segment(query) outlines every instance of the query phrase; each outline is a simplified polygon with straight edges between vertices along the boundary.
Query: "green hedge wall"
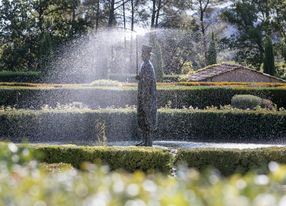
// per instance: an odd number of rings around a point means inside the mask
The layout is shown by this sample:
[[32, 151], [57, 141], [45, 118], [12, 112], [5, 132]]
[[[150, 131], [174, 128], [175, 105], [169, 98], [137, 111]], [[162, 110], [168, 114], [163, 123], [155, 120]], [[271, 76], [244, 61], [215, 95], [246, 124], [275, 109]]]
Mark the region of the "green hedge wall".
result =
[[29, 71], [25, 72], [21, 72], [5, 71], [0, 71], [0, 82], [40, 82], [42, 77], [42, 74], [39, 72]]
[[[91, 108], [105, 107], [114, 105], [116, 107], [123, 107], [126, 105], [137, 105], [137, 93], [136, 88], [132, 87], [128, 88], [110, 88], [106, 87], [98, 88], [87, 87], [71, 88], [51, 87], [50, 88], [24, 87], [16, 87], [0, 86], [0, 105], [14, 105], [19, 108], [38, 108], [46, 104], [53, 107], [57, 105], [57, 103], [64, 104], [68, 104], [72, 102], [81, 102]], [[170, 106], [173, 108], [193, 107], [204, 108], [211, 105], [216, 106], [225, 105], [229, 105], [233, 96], [237, 94], [249, 94], [272, 100], [276, 104], [280, 107], [286, 108], [286, 89], [280, 88], [256, 88], [222, 87], [212, 87], [202, 86], [196, 87], [172, 86], [158, 88], [158, 106], [163, 107], [171, 102]]]
[[[215, 148], [204, 148], [178, 149], [176, 153], [171, 152], [166, 149], [146, 147], [147, 148], [137, 147], [110, 147], [63, 145], [47, 145], [43, 144], [39, 145], [31, 144], [17, 144], [17, 148], [14, 144], [0, 142], [0, 158], [4, 159], [10, 166], [16, 163], [21, 164], [26, 164], [33, 159], [47, 163], [66, 163], [78, 168], [82, 168], [84, 162], [99, 163], [104, 164], [109, 166], [111, 170], [123, 169], [130, 172], [138, 170], [147, 171], [153, 171], [166, 173], [170, 173], [172, 168], [179, 168], [183, 165], [203, 171], [209, 168], [216, 168], [224, 175], [230, 175], [234, 173], [239, 173], [243, 174], [249, 171], [261, 173], [267, 173], [269, 170], [269, 163], [272, 162], [286, 164], [286, 147], [271, 147], [251, 149], [237, 149]], [[18, 160], [13, 159], [15, 155], [19, 156]], [[27, 153], [27, 148], [31, 151]]]
[[131, 172], [138, 170], [147, 171], [158, 171], [166, 173], [170, 172], [173, 160], [172, 156], [167, 150], [152, 148], [144, 149], [146, 148], [130, 147], [95, 147], [73, 146], [52, 146], [42, 145], [34, 147], [36, 152], [41, 153], [38, 159], [42, 162], [51, 163], [68, 163], [72, 165], [77, 168], [80, 168], [82, 163], [85, 162], [107, 164], [111, 170], [122, 169]]
[[209, 168], [215, 168], [219, 170], [222, 174], [226, 175], [230, 175], [236, 172], [241, 173], [245, 173], [251, 170], [256, 170], [257, 172], [264, 173], [268, 171], [268, 166], [271, 161], [286, 164], [286, 148], [282, 147], [273, 147], [271, 148], [247, 149], [226, 149], [210, 148], [188, 149], [178, 149], [177, 156], [175, 161], [175, 165], [180, 165], [183, 163], [187, 165], [188, 167], [195, 168], [199, 170], [203, 170]]
[[[137, 126], [136, 111], [131, 109], [112, 109], [84, 110], [77, 109], [73, 110], [4, 110], [0, 111], [0, 137], [16, 141], [21, 141], [25, 139], [34, 142], [97, 142], [97, 130], [96, 125], [100, 123], [105, 125], [105, 133], [108, 141], [116, 141], [139, 140]], [[161, 109], [158, 113], [158, 130], [154, 135], [154, 139], [175, 140], [217, 141], [245, 142], [268, 141], [280, 141], [286, 138], [286, 112], [254, 111], [232, 110], [219, 110]]]
[[210, 169], [214, 168], [220, 171], [224, 175], [231, 175], [235, 173], [243, 174], [250, 171], [254, 171], [260, 173], [267, 173], [269, 170], [269, 163], [274, 162], [286, 164], [286, 147], [273, 147], [250, 149], [237, 149], [215, 148], [206, 148], [178, 149], [175, 155], [171, 154], [168, 150], [156, 148], [124, 147], [94, 147], [67, 145], [33, 145], [28, 147], [32, 148], [32, 150], [35, 156], [40, 162], [53, 163], [67, 163], [72, 165], [77, 168], [80, 168], [83, 162], [100, 163], [108, 165], [111, 170], [122, 169], [131, 172], [138, 170], [147, 171], [157, 171], [166, 173], [170, 173], [172, 168], [177, 168], [183, 165], [203, 171], [210, 168]]

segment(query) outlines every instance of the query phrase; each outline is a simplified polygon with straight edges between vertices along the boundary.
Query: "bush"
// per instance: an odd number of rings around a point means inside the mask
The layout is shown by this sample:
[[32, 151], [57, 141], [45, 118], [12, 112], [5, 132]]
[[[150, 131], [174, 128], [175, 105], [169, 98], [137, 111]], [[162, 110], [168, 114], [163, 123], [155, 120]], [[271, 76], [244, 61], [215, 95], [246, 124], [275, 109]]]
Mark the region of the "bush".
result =
[[49, 163], [67, 163], [77, 168], [80, 168], [84, 162], [107, 164], [111, 170], [122, 169], [131, 172], [138, 170], [145, 171], [154, 171], [166, 173], [170, 172], [172, 160], [172, 157], [167, 150], [152, 148], [125, 147], [106, 147], [76, 146], [72, 146], [64, 145], [56, 146], [40, 145], [42, 146], [37, 146], [35, 151], [41, 154], [41, 158], [38, 159], [42, 162]]
[[286, 164], [286, 149], [282, 147], [273, 147], [250, 149], [202, 148], [178, 149], [175, 156], [169, 151], [165, 149], [153, 148], [131, 147], [104, 147], [65, 145], [36, 145], [20, 144], [16, 145], [12, 143], [0, 143], [1, 152], [0, 155], [0, 165], [4, 160], [7, 167], [12, 168], [14, 163], [24, 166], [29, 165], [31, 160], [37, 160], [42, 163], [55, 165], [56, 164], [71, 165], [76, 168], [86, 169], [86, 163], [92, 163], [108, 165], [111, 170], [117, 170], [119, 169], [131, 172], [138, 170], [146, 172], [153, 172], [170, 173], [172, 168], [179, 168], [183, 165], [203, 172], [207, 169], [217, 169], [224, 175], [231, 175], [235, 173], [245, 174], [250, 171], [257, 172], [261, 174], [265, 174], [269, 172], [268, 164], [274, 162]]
[[231, 106], [236, 107], [234, 108], [245, 109], [253, 109], [259, 106], [261, 106], [262, 102], [262, 98], [252, 95], [235, 95], [231, 100]]
[[[137, 128], [136, 111], [133, 109], [101, 109], [97, 110], [81, 109], [59, 110], [41, 110], [37, 111], [31, 110], [4, 110], [0, 111], [0, 137], [9, 139], [15, 141], [21, 141], [24, 139], [34, 142], [40, 142], [93, 143], [97, 141], [97, 131], [96, 126], [98, 122], [104, 122], [106, 131], [104, 132], [108, 142], [117, 141], [134, 141], [139, 139]], [[176, 110], [172, 109], [161, 109], [158, 113], [158, 129], [154, 137], [155, 139], [174, 140], [220, 141], [244, 142], [269, 141], [278, 141], [286, 137], [286, 115], [285, 111], [276, 112], [263, 110], [253, 111], [248, 111], [233, 109], [220, 110], [216, 109], [203, 110], [187, 109]]]
[[273, 102], [269, 100], [265, 99], [252, 95], [236, 95], [232, 97], [231, 102], [231, 106], [235, 107], [233, 108], [246, 109], [254, 109], [258, 107], [266, 108], [269, 109], [273, 109], [274, 107]]
[[30, 71], [24, 72], [2, 71], [0, 73], [0, 82], [40, 82], [42, 77], [42, 74], [39, 72]]
[[[224, 154], [220, 151], [203, 152], [199, 155], [186, 151], [183, 160], [187, 156], [194, 160], [205, 160], [200, 166], [209, 162], [213, 165], [215, 161], [229, 172], [234, 168], [237, 162], [241, 161], [243, 168], [250, 166], [261, 166], [270, 173], [262, 173], [256, 174], [255, 169], [243, 176], [238, 174], [228, 177], [222, 177], [216, 170], [212, 170], [203, 172], [181, 167], [177, 170], [175, 177], [158, 173], [148, 174], [138, 171], [132, 174], [124, 172], [110, 171], [104, 166], [92, 165], [88, 164], [84, 172], [71, 168], [66, 164], [54, 164], [50, 165], [44, 164], [48, 169], [39, 168], [33, 164], [23, 165], [14, 162], [11, 167], [7, 169], [7, 160], [0, 155], [0, 180], [1, 184], [0, 205], [55, 205], [59, 206], [98, 205], [118, 206], [139, 205], [159, 205], [166, 206], [170, 205], [179, 206], [199, 205], [210, 206], [217, 205], [221, 206], [260, 205], [278, 206], [285, 205], [285, 182], [286, 166], [271, 161], [267, 168], [268, 160], [276, 160], [285, 162], [285, 148], [271, 148], [269, 149], [237, 151], [233, 153], [224, 150]], [[98, 149], [99, 154], [105, 153], [99, 148], [95, 149], [89, 148], [78, 148], [81, 152], [75, 150], [69, 154], [78, 158], [80, 153], [91, 153]], [[155, 158], [157, 153], [152, 149], [144, 149], [140, 160], [146, 161], [144, 155], [150, 151]], [[39, 146], [39, 150], [45, 148], [52, 153], [56, 146]], [[107, 148], [113, 150], [110, 154], [116, 154], [115, 148]], [[10, 145], [10, 150], [15, 151], [15, 147]], [[119, 155], [110, 158], [122, 159]], [[68, 149], [76, 148], [71, 146], [64, 146]], [[18, 153], [12, 152], [11, 157]], [[194, 165], [198, 162], [190, 161]], [[28, 148], [23, 147], [23, 152]], [[178, 155], [183, 155], [181, 150]], [[69, 161], [72, 157], [66, 157]], [[155, 161], [163, 160], [159, 158]], [[63, 150], [64, 155], [67, 152]], [[3, 148], [1, 144], [1, 152]]]
[[102, 79], [100, 80], [96, 80], [94, 81], [89, 85], [94, 86], [100, 86], [115, 87], [122, 87], [122, 82], [111, 80]]
[[[123, 107], [126, 105], [137, 105], [137, 88], [133, 85], [128, 84], [120, 87], [93, 86], [61, 85], [23, 86], [4, 86], [0, 87], [0, 105], [14, 105], [18, 108], [40, 108], [44, 105], [55, 107], [58, 103], [62, 105], [71, 103], [72, 102], [81, 102], [91, 108], [106, 107], [113, 105], [116, 107]], [[248, 94], [257, 96], [261, 98], [268, 99], [275, 103], [278, 107], [282, 107], [286, 108], [286, 88], [274, 87], [255, 88], [249, 87], [235, 87], [229, 86], [225, 87], [217, 86], [175, 86], [172, 84], [163, 84], [158, 86], [157, 98], [159, 107], [164, 107], [168, 102], [172, 102], [171, 107], [174, 108], [193, 107], [204, 108], [208, 106], [214, 106], [227, 105], [231, 104], [231, 98], [237, 94]]]
[[274, 147], [272, 148], [248, 149], [239, 150], [241, 149], [221, 149], [211, 148], [189, 149], [179, 149], [177, 155], [175, 164], [178, 165], [185, 163], [188, 167], [195, 168], [199, 170], [204, 170], [208, 168], [215, 168], [219, 170], [223, 175], [230, 175], [236, 173], [245, 173], [249, 171], [256, 171], [260, 173], [264, 173], [269, 172], [268, 168], [268, 164], [273, 161], [280, 163], [286, 163], [286, 149], [282, 147]]
[[171, 74], [169, 75], [164, 75], [163, 77], [163, 81], [166, 82], [178, 82], [180, 78], [182, 75], [176, 74]]

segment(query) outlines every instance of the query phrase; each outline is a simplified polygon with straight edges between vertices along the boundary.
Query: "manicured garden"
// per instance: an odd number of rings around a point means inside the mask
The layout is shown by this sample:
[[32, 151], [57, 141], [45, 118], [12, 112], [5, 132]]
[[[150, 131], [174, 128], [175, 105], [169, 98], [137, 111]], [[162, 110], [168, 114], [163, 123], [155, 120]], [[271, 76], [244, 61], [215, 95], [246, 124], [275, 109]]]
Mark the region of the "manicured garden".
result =
[[[0, 180], [1, 184], [0, 205], [145, 205], [231, 205], [285, 205], [286, 148], [282, 146], [253, 149], [191, 148], [168, 148], [156, 147], [150, 148], [115, 146], [107, 146], [110, 142], [123, 141], [138, 141], [140, 137], [137, 129], [136, 110], [136, 85], [105, 81], [97, 81], [91, 85], [12, 83], [0, 83], [1, 106], [0, 111], [0, 135], [2, 140], [9, 143], [0, 143]], [[223, 142], [283, 143], [286, 137], [286, 113], [284, 108], [286, 103], [286, 91], [285, 84], [212, 83], [159, 83], [158, 88], [158, 128], [154, 136], [155, 140]], [[79, 147], [77, 143], [89, 145]], [[61, 144], [54, 145], [55, 141]]]
[[0, 206], [209, 206], [286, 206], [286, 0], [255, 1], [251, 0], [225, 1], [199, 0], [33, 0], [0, 0]]

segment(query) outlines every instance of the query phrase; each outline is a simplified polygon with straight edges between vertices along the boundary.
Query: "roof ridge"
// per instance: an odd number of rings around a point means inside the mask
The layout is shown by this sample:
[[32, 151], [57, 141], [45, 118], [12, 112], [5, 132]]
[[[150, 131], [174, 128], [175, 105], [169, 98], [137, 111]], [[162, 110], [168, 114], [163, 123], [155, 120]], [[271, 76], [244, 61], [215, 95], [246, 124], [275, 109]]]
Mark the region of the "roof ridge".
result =
[[192, 79], [193, 76], [193, 80], [201, 80], [210, 78], [226, 73], [231, 72], [238, 69], [244, 69], [252, 71], [268, 77], [273, 78], [280, 81], [285, 82], [286, 82], [286, 81], [278, 77], [270, 75], [260, 71], [238, 64], [220, 63], [222, 64], [216, 64], [210, 65], [202, 69], [196, 71], [194, 74], [190, 75], [189, 79]]

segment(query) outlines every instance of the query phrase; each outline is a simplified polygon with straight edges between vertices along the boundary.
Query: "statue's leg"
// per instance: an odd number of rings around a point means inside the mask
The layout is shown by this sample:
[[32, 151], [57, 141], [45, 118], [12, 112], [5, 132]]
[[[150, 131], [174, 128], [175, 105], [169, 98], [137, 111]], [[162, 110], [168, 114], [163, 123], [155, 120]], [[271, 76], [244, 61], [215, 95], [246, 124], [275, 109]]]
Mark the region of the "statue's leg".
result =
[[145, 144], [146, 142], [145, 146], [149, 146], [152, 147], [153, 143], [153, 136], [151, 131], [148, 131], [146, 134], [146, 140]]
[[142, 140], [143, 141], [138, 144], [135, 145], [138, 146], [152, 146], [152, 133], [149, 131], [145, 131], [147, 130], [143, 131], [142, 132], [142, 136], [143, 136]]
[[141, 136], [140, 134], [141, 138], [140, 137], [141, 141], [135, 145], [138, 146], [145, 146], [145, 137], [144, 133], [146, 133], [142, 130], [140, 128], [140, 131], [142, 131], [142, 135]]
[[137, 144], [135, 145], [138, 146], [145, 146], [145, 143], [142, 141]]

